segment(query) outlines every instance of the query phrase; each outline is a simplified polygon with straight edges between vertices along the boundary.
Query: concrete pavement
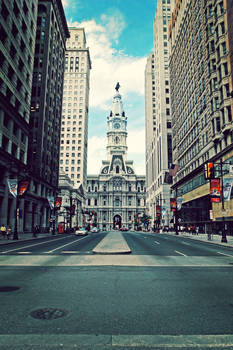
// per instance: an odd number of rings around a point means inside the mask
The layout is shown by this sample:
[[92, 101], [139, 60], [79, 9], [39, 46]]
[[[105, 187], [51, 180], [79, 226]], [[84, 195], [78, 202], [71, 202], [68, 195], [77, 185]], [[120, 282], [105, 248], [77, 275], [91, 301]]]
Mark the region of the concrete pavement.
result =
[[131, 253], [131, 250], [126, 242], [126, 241], [121, 233], [122, 232], [114, 231], [110, 231], [105, 237], [92, 251], [96, 254], [126, 254]]

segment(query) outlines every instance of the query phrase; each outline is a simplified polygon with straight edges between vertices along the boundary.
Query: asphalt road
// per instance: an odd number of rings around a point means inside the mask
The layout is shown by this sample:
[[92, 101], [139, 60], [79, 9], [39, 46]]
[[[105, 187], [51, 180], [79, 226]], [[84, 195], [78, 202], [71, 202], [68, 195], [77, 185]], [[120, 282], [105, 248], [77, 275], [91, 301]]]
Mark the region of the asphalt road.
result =
[[85, 237], [77, 237], [73, 235], [49, 237], [34, 241], [16, 242], [0, 247], [0, 297], [1, 307], [0, 330], [0, 349], [90, 349], [94, 350], [125, 349], [233, 349], [233, 248], [226, 247], [164, 234], [160, 235], [125, 232], [124, 236], [132, 251], [130, 255], [101, 256], [92, 254], [92, 250], [107, 233], [92, 234]]

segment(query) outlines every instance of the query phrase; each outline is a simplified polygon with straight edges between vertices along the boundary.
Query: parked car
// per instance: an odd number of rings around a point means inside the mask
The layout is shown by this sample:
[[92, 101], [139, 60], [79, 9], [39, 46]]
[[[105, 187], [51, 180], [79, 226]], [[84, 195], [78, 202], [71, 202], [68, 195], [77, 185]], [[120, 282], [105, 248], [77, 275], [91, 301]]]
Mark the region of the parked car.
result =
[[128, 228], [124, 227], [123, 227], [119, 230], [124, 231], [128, 231]]
[[83, 228], [76, 229], [74, 233], [76, 233], [74, 234], [80, 236], [84, 236], [88, 235], [88, 232], [86, 228], [82, 227]]
[[91, 230], [92, 233], [97, 233], [101, 230], [99, 228], [95, 227], [94, 226]]

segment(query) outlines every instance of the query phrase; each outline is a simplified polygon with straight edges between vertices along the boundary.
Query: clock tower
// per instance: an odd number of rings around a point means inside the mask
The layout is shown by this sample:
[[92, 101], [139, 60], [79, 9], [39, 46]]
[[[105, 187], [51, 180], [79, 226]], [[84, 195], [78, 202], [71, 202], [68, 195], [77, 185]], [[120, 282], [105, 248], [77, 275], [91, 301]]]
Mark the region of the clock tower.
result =
[[122, 102], [122, 98], [119, 92], [120, 85], [117, 82], [116, 90], [107, 120], [107, 159], [102, 161], [102, 165], [98, 175], [91, 175], [87, 176], [87, 190], [86, 194], [87, 200], [87, 208], [90, 213], [96, 213], [89, 218], [89, 223], [105, 230], [117, 230], [122, 228], [135, 229], [141, 225], [139, 219], [145, 212], [145, 198], [146, 194], [145, 187], [145, 175], [136, 175], [133, 166], [133, 161], [127, 159], [127, 121]]
[[126, 142], [127, 138], [127, 118], [124, 111], [121, 96], [119, 90], [120, 86], [118, 82], [116, 86], [116, 93], [113, 98], [113, 101], [110, 113], [107, 119], [108, 128], [107, 135], [108, 142], [107, 147], [107, 152], [108, 160], [112, 160], [113, 156], [117, 155], [121, 157], [124, 162], [126, 160], [127, 152], [127, 146]]

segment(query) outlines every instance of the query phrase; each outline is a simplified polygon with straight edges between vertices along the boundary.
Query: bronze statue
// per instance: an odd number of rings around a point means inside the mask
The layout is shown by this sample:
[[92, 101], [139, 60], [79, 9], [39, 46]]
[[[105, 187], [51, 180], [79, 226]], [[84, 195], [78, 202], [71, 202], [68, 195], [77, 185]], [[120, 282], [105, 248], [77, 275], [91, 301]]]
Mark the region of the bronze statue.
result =
[[120, 86], [119, 82], [118, 81], [115, 88], [115, 89], [118, 93]]

